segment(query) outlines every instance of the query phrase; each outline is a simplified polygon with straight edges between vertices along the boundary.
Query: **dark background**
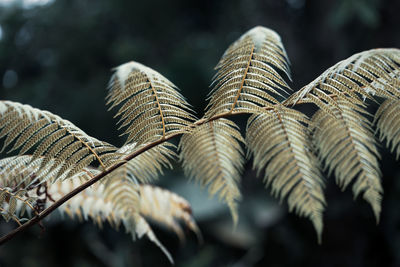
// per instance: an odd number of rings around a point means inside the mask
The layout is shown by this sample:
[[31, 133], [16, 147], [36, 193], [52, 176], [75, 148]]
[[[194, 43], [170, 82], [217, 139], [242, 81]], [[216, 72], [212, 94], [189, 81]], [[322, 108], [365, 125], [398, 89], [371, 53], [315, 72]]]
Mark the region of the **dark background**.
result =
[[[138, 61], [157, 70], [176, 84], [201, 117], [215, 65], [226, 48], [243, 33], [254, 26], [261, 25], [271, 28], [280, 34], [292, 64], [293, 88], [297, 90], [335, 63], [357, 52], [378, 47], [400, 47], [400, 0], [349, 0], [331, 1], [305, 0], [267, 1], [205, 0], [201, 1], [131, 0], [100, 1], [96, 0], [56, 0], [46, 5], [27, 6], [0, 1], [0, 98], [24, 103], [53, 112], [71, 121], [89, 134], [116, 145], [122, 145], [112, 112], [107, 112], [104, 99], [112, 68], [131, 60]], [[354, 202], [350, 188], [342, 193], [334, 183], [334, 177], [327, 177], [326, 195], [328, 204], [324, 217], [323, 244], [318, 246], [315, 233], [310, 222], [287, 212], [287, 207], [271, 197], [251, 168], [251, 162], [247, 163], [241, 186], [243, 197], [240, 208], [240, 220], [236, 231], [232, 231], [232, 222], [227, 208], [210, 198], [192, 182], [187, 182], [178, 165], [161, 178], [159, 184], [184, 196], [192, 203], [194, 214], [204, 235], [204, 245], [198, 245], [194, 235], [188, 233], [186, 244], [180, 244], [175, 235], [155, 226], [156, 233], [173, 255], [178, 266], [400, 266], [400, 167], [394, 156], [381, 146], [384, 195], [381, 221], [377, 226], [370, 207], [359, 198]], [[145, 239], [134, 242], [122, 229], [118, 232], [108, 226], [101, 230], [89, 222], [81, 223], [56, 216], [45, 222], [46, 230], [42, 235], [38, 226], [20, 235], [0, 248], [0, 266], [169, 266], [168, 261], [157, 247]], [[0, 227], [2, 235], [16, 225], [3, 223]], [[245, 118], [239, 118], [237, 122], [242, 125]]]

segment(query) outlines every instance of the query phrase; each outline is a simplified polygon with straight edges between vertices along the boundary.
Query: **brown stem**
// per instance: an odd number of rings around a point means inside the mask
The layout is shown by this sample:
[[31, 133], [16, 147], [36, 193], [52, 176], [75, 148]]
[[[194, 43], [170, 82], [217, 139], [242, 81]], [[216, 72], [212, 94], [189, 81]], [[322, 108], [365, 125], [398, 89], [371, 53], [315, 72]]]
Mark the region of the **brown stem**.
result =
[[253, 44], [247, 66], [245, 70], [244, 75], [241, 82], [240, 87], [233, 103], [231, 108], [230, 113], [232, 113], [236, 105], [239, 98], [244, 85], [247, 74], [250, 66], [254, 51], [255, 45]]

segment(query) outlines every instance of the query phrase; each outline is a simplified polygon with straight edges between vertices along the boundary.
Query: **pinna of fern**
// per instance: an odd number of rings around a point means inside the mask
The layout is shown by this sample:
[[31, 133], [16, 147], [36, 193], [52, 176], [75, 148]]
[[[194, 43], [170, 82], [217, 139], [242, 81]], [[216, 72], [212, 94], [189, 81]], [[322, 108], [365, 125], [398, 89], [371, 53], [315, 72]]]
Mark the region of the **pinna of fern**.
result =
[[208, 186], [211, 195], [218, 193], [220, 197], [230, 208], [234, 223], [237, 223], [238, 218], [237, 203], [241, 196], [240, 191], [238, 186], [244, 162], [243, 153], [240, 143], [245, 142], [238, 129], [238, 128], [232, 121], [225, 119], [218, 120], [209, 122], [195, 128], [191, 133], [183, 135], [179, 144], [180, 152], [180, 156], [185, 174], [199, 181], [202, 186]]
[[120, 128], [127, 127], [124, 134], [128, 135], [126, 143], [134, 142], [139, 145], [165, 138], [168, 134], [181, 133], [187, 131], [187, 126], [196, 118], [192, 115], [188, 104], [182, 95], [178, 92], [177, 87], [166, 78], [159, 73], [148, 67], [136, 62], [129, 62], [116, 68], [109, 84], [109, 92], [107, 96], [107, 104], [111, 104], [110, 109], [119, 105], [121, 106], [115, 116], [116, 117], [120, 116]]
[[70, 122], [59, 117], [47, 111], [43, 111], [32, 107], [15, 102], [0, 100], [0, 136], [5, 138], [2, 148], [2, 152], [9, 147], [8, 152], [17, 151], [18, 155], [22, 155], [32, 153], [32, 161], [40, 157], [44, 157], [40, 170], [42, 181], [64, 179], [72, 176], [93, 162], [97, 162], [103, 170], [112, 165], [119, 156], [115, 153], [117, 148], [112, 145], [97, 139], [88, 135]]
[[223, 113], [231, 113], [240, 112], [253, 113], [262, 111], [264, 107], [270, 107], [279, 102], [276, 97], [284, 97], [282, 94], [288, 95], [287, 89], [291, 89], [290, 88], [278, 71], [283, 72], [290, 79], [289, 61], [280, 37], [276, 32], [264, 27], [258, 26], [245, 33], [226, 50], [216, 67], [217, 71], [212, 84], [213, 88], [210, 93], [208, 106], [206, 108], [206, 112], [205, 117], [210, 118], [215, 115]]
[[308, 217], [313, 223], [320, 242], [323, 226], [322, 217], [322, 213], [324, 209], [325, 201], [323, 192], [324, 182], [321, 174], [319, 170], [318, 162], [312, 151], [312, 146], [309, 132], [306, 126], [310, 123], [308, 118], [303, 114], [295, 110], [287, 108], [283, 106], [279, 106], [275, 109], [261, 114], [254, 114], [248, 120], [246, 140], [249, 151], [254, 157], [253, 164], [258, 173], [265, 169], [264, 181], [266, 185], [271, 185], [273, 196], [283, 199], [287, 196], [289, 211], [295, 210], [299, 215]]

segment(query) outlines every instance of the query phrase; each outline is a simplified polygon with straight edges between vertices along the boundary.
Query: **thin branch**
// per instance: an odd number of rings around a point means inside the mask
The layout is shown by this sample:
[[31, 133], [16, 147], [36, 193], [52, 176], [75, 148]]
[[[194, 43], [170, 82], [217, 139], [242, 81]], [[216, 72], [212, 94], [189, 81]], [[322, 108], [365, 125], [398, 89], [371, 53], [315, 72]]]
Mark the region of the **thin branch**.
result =
[[159, 99], [158, 98], [157, 92], [154, 87], [152, 83], [153, 82], [149, 80], [151, 88], [154, 94], [160, 114], [162, 122], [163, 132], [162, 138], [165, 138], [166, 134], [166, 128], [164, 116], [162, 110]]
[[236, 105], [239, 98], [244, 85], [251, 62], [253, 55], [255, 47], [255, 45], [253, 44], [250, 55], [248, 63], [244, 73], [244, 75], [241, 82], [240, 87], [238, 91], [237, 96], [235, 98], [231, 108], [230, 113], [232, 113]]

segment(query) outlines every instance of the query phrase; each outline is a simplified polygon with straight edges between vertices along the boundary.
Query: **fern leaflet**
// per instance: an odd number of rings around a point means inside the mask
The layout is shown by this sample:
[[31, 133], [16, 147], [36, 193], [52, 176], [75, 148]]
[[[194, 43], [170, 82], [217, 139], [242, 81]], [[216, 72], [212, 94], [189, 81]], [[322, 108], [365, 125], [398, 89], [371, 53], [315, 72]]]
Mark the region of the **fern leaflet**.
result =
[[265, 168], [264, 182], [272, 187], [272, 194], [281, 199], [288, 197], [289, 211], [295, 210], [299, 215], [308, 217], [312, 222], [315, 228], [320, 242], [323, 226], [322, 217], [325, 201], [323, 193], [324, 183], [318, 166], [318, 162], [312, 151], [312, 146], [308, 131], [305, 125], [309, 124], [309, 119], [303, 114], [297, 111], [281, 106], [279, 106], [275, 109], [266, 113], [253, 115], [249, 118], [247, 129], [246, 141], [249, 151], [254, 157], [254, 167], [259, 173]]
[[136, 62], [129, 62], [116, 68], [116, 71], [112, 77], [110, 83], [107, 104], [111, 104], [110, 109], [121, 104], [122, 105], [119, 109], [115, 117], [120, 116], [120, 128], [126, 127], [124, 134], [128, 135], [126, 143], [135, 143], [139, 145], [152, 142], [166, 137], [167, 134], [182, 133], [188, 130], [188, 126], [195, 117], [189, 113], [190, 110], [189, 105], [184, 98], [178, 91], [176, 86], [163, 76], [154, 70]]
[[22, 155], [32, 151], [33, 153], [32, 161], [40, 157], [44, 157], [41, 168], [41, 173], [44, 174], [52, 172], [52, 179], [66, 178], [70, 177], [95, 161], [104, 169], [113, 164], [118, 157], [114, 152], [118, 149], [110, 144], [98, 140], [88, 135], [70, 122], [59, 117], [47, 111], [43, 111], [32, 107], [31, 106], [9, 101], [0, 101], [0, 137], [6, 137], [4, 143], [2, 151], [14, 143], [9, 152], [19, 149], [18, 154]]
[[290, 78], [288, 62], [287, 56], [278, 34], [269, 29], [260, 26], [252, 29], [243, 35], [227, 49], [216, 67], [218, 71], [213, 80], [213, 89], [210, 93], [210, 101], [207, 107], [206, 117], [210, 118], [212, 116], [226, 112], [230, 113], [238, 111], [252, 113], [262, 111], [262, 107], [270, 107], [278, 103], [277, 96], [284, 96], [280, 93], [285, 92], [285, 88], [290, 88], [277, 71], [282, 71]]
[[203, 186], [209, 185], [209, 191], [212, 196], [219, 191], [219, 196], [227, 203], [231, 211], [234, 223], [236, 223], [238, 218], [237, 211], [237, 201], [241, 197], [238, 185], [244, 162], [242, 149], [239, 142], [244, 142], [236, 124], [229, 120], [225, 119], [220, 119], [203, 124], [197, 127], [190, 133], [183, 135], [179, 144], [180, 154], [180, 158], [184, 171], [186, 175], [195, 179]]

